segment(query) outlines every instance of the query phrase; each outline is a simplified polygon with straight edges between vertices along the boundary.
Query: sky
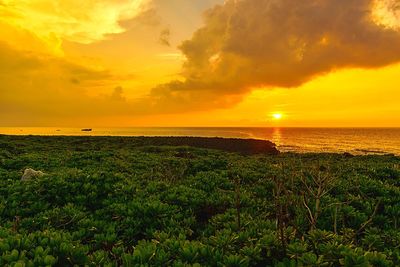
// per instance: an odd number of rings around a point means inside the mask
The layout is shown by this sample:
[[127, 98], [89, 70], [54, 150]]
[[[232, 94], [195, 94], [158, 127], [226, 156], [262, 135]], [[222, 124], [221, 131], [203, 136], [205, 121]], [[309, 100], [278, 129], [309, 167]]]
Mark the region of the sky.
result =
[[115, 127], [161, 126], [346, 127], [400, 127], [400, 1], [394, 0], [169, 0], [0, 0], [0, 126]]

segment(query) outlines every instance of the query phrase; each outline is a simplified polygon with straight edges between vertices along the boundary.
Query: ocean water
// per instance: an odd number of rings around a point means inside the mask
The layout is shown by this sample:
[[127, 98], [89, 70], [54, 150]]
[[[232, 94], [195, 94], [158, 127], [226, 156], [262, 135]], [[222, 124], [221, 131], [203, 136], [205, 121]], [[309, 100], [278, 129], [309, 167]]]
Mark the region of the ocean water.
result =
[[247, 128], [243, 127], [227, 128], [192, 127], [186, 128], [95, 128], [90, 132], [84, 132], [79, 128], [19, 127], [0, 127], [0, 134], [27, 135], [60, 135], [83, 136], [193, 136], [216, 137], [252, 138], [269, 140], [275, 143], [280, 151], [285, 152], [298, 152], [302, 153], [311, 152], [328, 152], [339, 153], [348, 152], [354, 154], [385, 154], [389, 153], [400, 155], [400, 128]]

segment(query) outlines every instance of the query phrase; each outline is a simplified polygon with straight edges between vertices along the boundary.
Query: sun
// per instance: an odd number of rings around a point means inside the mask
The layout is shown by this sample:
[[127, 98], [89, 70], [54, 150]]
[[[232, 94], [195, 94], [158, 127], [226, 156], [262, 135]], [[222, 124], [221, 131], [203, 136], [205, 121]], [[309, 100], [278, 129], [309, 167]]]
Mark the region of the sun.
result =
[[273, 113], [272, 116], [273, 119], [276, 120], [281, 120], [283, 118], [283, 114], [281, 113]]

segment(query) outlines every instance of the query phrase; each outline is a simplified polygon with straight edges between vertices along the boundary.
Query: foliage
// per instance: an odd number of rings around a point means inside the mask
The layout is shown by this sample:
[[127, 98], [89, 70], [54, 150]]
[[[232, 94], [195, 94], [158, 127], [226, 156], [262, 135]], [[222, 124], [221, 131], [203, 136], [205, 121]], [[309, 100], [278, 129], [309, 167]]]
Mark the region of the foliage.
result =
[[[339, 154], [315, 154], [243, 155], [199, 148], [158, 146], [139, 138], [105, 137], [88, 138], [78, 137], [22, 137], [0, 136], [0, 266], [196, 266], [400, 266], [400, 158], [392, 155], [347, 157]], [[45, 176], [29, 181], [19, 181], [25, 167], [45, 171]]]

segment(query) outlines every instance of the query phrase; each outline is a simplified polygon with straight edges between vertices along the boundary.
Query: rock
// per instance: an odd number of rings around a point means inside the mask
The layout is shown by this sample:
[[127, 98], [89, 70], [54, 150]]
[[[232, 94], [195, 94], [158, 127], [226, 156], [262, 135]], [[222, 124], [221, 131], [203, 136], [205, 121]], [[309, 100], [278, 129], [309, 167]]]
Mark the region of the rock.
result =
[[21, 178], [21, 181], [25, 181], [30, 180], [33, 178], [35, 178], [43, 176], [45, 174], [41, 171], [36, 171], [30, 168], [28, 168], [24, 170], [24, 173]]
[[176, 137], [142, 137], [142, 145], [161, 146], [188, 146], [202, 148], [223, 150], [229, 152], [236, 152], [244, 154], [270, 154], [275, 155], [280, 153], [275, 144], [267, 140], [251, 139], [228, 138], [212, 137], [197, 137], [180, 136]]
[[355, 156], [354, 155], [348, 152], [344, 152], [342, 155], [346, 158], [350, 158]]

